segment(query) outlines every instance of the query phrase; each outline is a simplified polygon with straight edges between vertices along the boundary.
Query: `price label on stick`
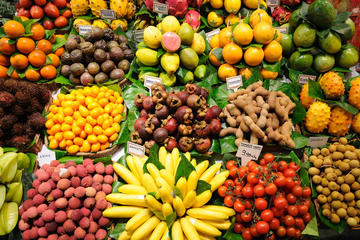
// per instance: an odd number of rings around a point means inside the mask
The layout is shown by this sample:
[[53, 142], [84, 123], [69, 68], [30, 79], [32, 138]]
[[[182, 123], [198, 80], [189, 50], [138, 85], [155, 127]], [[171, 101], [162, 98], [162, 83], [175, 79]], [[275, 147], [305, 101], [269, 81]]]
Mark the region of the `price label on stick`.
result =
[[44, 145], [43, 145], [42, 149], [37, 155], [37, 159], [39, 163], [40, 167], [47, 163], [49, 164], [52, 162], [50, 161], [56, 160], [56, 156], [55, 152], [50, 150]]
[[282, 34], [287, 34], [288, 32], [288, 28], [286, 27], [275, 27], [273, 28], [277, 30]]
[[305, 84], [307, 83], [309, 79], [313, 81], [316, 81], [316, 77], [317, 76], [313, 75], [300, 74], [298, 77], [298, 83], [301, 84]]
[[325, 136], [321, 136], [323, 137], [309, 137], [309, 139], [307, 145], [308, 146], [315, 148], [319, 147], [324, 146], [327, 144], [329, 137]]
[[101, 9], [100, 12], [101, 13], [101, 17], [102, 19], [106, 19], [111, 20], [116, 19], [116, 16], [115, 11], [114, 11], [110, 9]]
[[153, 7], [153, 12], [155, 12], [159, 14], [168, 15], [168, 5], [163, 3], [160, 3], [156, 1], [156, 3], [154, 0]]
[[228, 90], [229, 89], [234, 89], [232, 90], [237, 91], [239, 87], [243, 86], [242, 80], [242, 76], [241, 75], [237, 75], [237, 76], [226, 78], [226, 82]]
[[91, 31], [92, 30], [92, 26], [90, 25], [79, 25], [79, 34], [81, 35], [85, 35], [86, 33]]
[[267, 7], [274, 8], [278, 7], [279, 5], [280, 7], [280, 0], [266, 0]]
[[215, 29], [217, 30], [214, 30], [205, 34], [206, 36], [207, 41], [210, 42], [211, 38], [216, 35], [220, 33], [220, 29]]
[[150, 96], [151, 94], [151, 86], [156, 83], [162, 83], [162, 82], [161, 78], [156, 77], [152, 76], [149, 76], [145, 75], [144, 84], [145, 87], [149, 88], [150, 92]]
[[244, 166], [250, 161], [253, 160], [257, 160], [261, 152], [263, 147], [262, 145], [258, 145], [247, 143], [241, 142], [237, 152], [236, 155], [236, 157], [241, 158], [241, 165]]
[[134, 36], [134, 40], [138, 42], [144, 41], [143, 40], [144, 29], [140, 29], [138, 30], [134, 30], [133, 34]]
[[141, 145], [128, 141], [127, 146], [127, 153], [131, 154], [131, 155], [139, 157], [143, 157], [145, 154], [145, 147]]

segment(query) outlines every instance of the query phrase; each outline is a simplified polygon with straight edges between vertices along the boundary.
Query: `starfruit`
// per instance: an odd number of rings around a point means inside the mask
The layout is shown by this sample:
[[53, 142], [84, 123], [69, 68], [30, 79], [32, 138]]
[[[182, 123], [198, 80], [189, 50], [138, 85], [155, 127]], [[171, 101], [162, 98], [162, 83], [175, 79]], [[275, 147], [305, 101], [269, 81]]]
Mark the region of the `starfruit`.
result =
[[20, 169], [24, 169], [25, 171], [28, 170], [28, 169], [30, 165], [30, 159], [27, 154], [22, 153], [18, 153], [17, 156], [17, 165], [18, 163], [17, 168]]
[[0, 185], [0, 209], [5, 201], [6, 193], [6, 187], [4, 185]]
[[23, 170], [17, 170], [15, 176], [12, 181], [13, 182], [21, 182], [22, 180], [22, 174]]
[[8, 192], [7, 192], [5, 200], [8, 202], [14, 202], [20, 205], [22, 199], [23, 191], [23, 187], [22, 183], [17, 182], [13, 182], [15, 183], [8, 184]]
[[14, 229], [17, 224], [18, 220], [18, 206], [15, 202], [11, 202], [9, 203], [4, 203], [0, 211], [0, 235], [5, 235], [9, 233]]
[[17, 168], [17, 153], [12, 152], [8, 152], [6, 153], [0, 157], [0, 180], [2, 183], [11, 182], [12, 180], [15, 176]]

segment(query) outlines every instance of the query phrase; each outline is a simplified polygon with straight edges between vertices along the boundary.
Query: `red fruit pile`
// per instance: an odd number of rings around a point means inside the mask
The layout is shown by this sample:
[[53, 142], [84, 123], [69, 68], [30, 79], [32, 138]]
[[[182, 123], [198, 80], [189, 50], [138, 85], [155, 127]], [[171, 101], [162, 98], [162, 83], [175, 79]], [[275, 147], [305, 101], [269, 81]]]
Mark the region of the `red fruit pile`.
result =
[[275, 236], [282, 237], [294, 237], [299, 238], [307, 223], [311, 220], [312, 216], [308, 211], [311, 204], [311, 189], [308, 187], [302, 187], [300, 178], [297, 172], [301, 167], [293, 162], [288, 163], [284, 161], [275, 162], [273, 154], [267, 153], [259, 162], [259, 164], [253, 161], [248, 162], [247, 166], [243, 166], [239, 167], [236, 161], [232, 160], [227, 162], [226, 167], [230, 173], [229, 178], [225, 182], [218, 190], [219, 195], [224, 197], [224, 204], [228, 207], [233, 207], [237, 213], [234, 228], [235, 233], [241, 233], [244, 240], [248, 240], [259, 237], [267, 237], [275, 240]]
[[41, 169], [37, 170], [35, 174], [36, 178], [32, 184], [33, 187], [26, 192], [29, 199], [24, 202], [20, 210], [21, 219], [19, 222], [19, 229], [23, 231], [22, 236], [24, 240], [36, 239], [41, 240], [67, 240], [84, 239], [86, 240], [105, 239], [107, 235], [107, 227], [110, 223], [109, 219], [102, 216], [102, 211], [111, 206], [111, 204], [105, 200], [106, 195], [112, 192], [113, 174], [114, 170], [111, 164], [105, 167], [103, 163], [96, 163], [95, 165], [91, 159], [85, 159], [82, 164], [76, 165], [75, 162], [70, 161], [65, 164], [61, 164], [55, 160], [48, 164], [44, 164]]
[[67, 26], [69, 22], [69, 20], [72, 16], [70, 5], [70, 0], [21, 0], [16, 4], [17, 10], [17, 15], [35, 19], [45, 19], [42, 23], [45, 29], [52, 30], [54, 27], [59, 28], [63, 28]]

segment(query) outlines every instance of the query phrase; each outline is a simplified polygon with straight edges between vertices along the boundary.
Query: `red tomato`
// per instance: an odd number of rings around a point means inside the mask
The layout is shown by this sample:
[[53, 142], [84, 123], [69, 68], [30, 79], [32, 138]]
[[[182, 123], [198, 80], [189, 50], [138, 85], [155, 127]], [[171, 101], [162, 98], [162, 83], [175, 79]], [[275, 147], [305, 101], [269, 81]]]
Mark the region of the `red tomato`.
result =
[[226, 165], [226, 169], [230, 170], [231, 168], [236, 167], [237, 167], [237, 162], [235, 160], [231, 160], [227, 162]]
[[264, 196], [265, 192], [265, 189], [263, 185], [261, 184], [257, 184], [256, 186], [255, 184], [253, 191], [254, 189], [254, 192], [255, 196], [260, 197]]
[[298, 210], [297, 206], [293, 205], [289, 205], [287, 208], [288, 215], [289, 214], [292, 216], [297, 216], [298, 214]]
[[311, 205], [311, 200], [309, 199], [305, 199], [304, 201], [303, 199], [303, 204], [307, 206], [309, 209]]
[[231, 167], [233, 168], [229, 169], [229, 175], [231, 178], [235, 178], [237, 176], [238, 168], [236, 167]]
[[72, 11], [69, 9], [65, 10], [62, 14], [62, 16], [66, 17], [67, 18], [71, 18], [72, 16]]
[[17, 11], [17, 16], [20, 16], [18, 17], [22, 16], [30, 18], [31, 17], [30, 12], [30, 10], [22, 8], [19, 8]]
[[295, 204], [297, 199], [295, 195], [292, 193], [290, 193], [286, 195], [286, 200], [287, 200], [289, 204]]
[[286, 177], [282, 175], [278, 176], [274, 181], [274, 182], [277, 187], [281, 187], [285, 186], [286, 181]]
[[301, 215], [305, 215], [308, 211], [309, 208], [305, 205], [299, 204], [301, 205], [296, 206], [298, 207], [299, 214]]
[[255, 164], [250, 166], [249, 167], [249, 171], [256, 174], [260, 174], [260, 166], [256, 164], [255, 166]]
[[252, 172], [250, 172], [249, 174], [248, 172], [247, 178], [247, 182], [254, 185], [258, 183], [259, 181], [258, 177], [257, 177], [256, 173]]
[[56, 18], [60, 16], [60, 14], [59, 10], [55, 5], [51, 3], [47, 3], [45, 7], [44, 6], [44, 10], [47, 16], [51, 18]]
[[34, 3], [40, 6], [42, 6], [46, 4], [47, 2], [47, 0], [34, 0]]
[[271, 153], [266, 153], [264, 156], [264, 158], [267, 164], [268, 163], [269, 163], [273, 161], [274, 159], [274, 155]]
[[236, 223], [242, 223], [243, 222], [241, 218], [241, 214], [237, 213], [235, 216]]
[[58, 28], [62, 28], [67, 26], [68, 24], [68, 20], [67, 18], [63, 16], [59, 16], [54, 22], [55, 26]]
[[253, 188], [251, 186], [247, 185], [248, 186], [244, 186], [242, 189], [242, 194], [245, 198], [249, 198], [253, 197]]
[[287, 200], [283, 197], [278, 197], [276, 198], [275, 198], [274, 202], [274, 206], [278, 209], [284, 209], [287, 205]]
[[240, 223], [235, 223], [234, 226], [234, 231], [237, 233], [241, 233], [244, 228], [244, 226]]
[[276, 239], [275, 234], [271, 234], [273, 235], [267, 235], [265, 239], [266, 240], [275, 240]]
[[241, 213], [245, 211], [245, 207], [244, 204], [242, 204], [240, 200], [236, 200], [234, 204], [234, 209], [236, 212]]
[[49, 20], [45, 20], [43, 23], [44, 28], [48, 30], [50, 30], [54, 28], [54, 26], [53, 22], [52, 22]]
[[279, 168], [279, 164], [277, 162], [273, 162], [272, 166], [270, 167], [275, 171], [277, 171]]
[[301, 167], [294, 162], [290, 162], [288, 165], [288, 168], [290, 168], [296, 171]]
[[293, 179], [289, 177], [286, 177], [285, 184], [286, 188], [290, 189], [291, 190], [295, 185], [295, 183]]
[[296, 175], [296, 174], [295, 170], [291, 169], [292, 168], [287, 168], [286, 170], [285, 168], [284, 175], [286, 177], [295, 177]]
[[27, 9], [31, 7], [32, 5], [32, 4], [31, 0], [19, 0], [19, 7], [22, 8]]
[[269, 232], [269, 224], [267, 222], [263, 221], [260, 221], [256, 223], [256, 231], [260, 234], [265, 234]]
[[227, 189], [228, 188], [224, 186], [220, 186], [218, 189], [218, 192], [219, 196], [224, 197], [225, 197]]
[[280, 224], [280, 222], [278, 218], [273, 218], [270, 222], [270, 229], [275, 230], [277, 230], [279, 228]]
[[230, 207], [232, 207], [234, 203], [233, 202], [233, 197], [229, 195], [227, 196], [225, 196], [224, 201], [225, 206]]
[[268, 202], [263, 198], [258, 198], [256, 199], [255, 200], [255, 208], [258, 210], [263, 210], [267, 208], [268, 204]]
[[277, 236], [282, 237], [286, 236], [286, 228], [284, 226], [280, 226], [277, 230], [276, 232]]
[[295, 237], [296, 235], [296, 229], [293, 227], [288, 227], [286, 231], [288, 237]]
[[305, 199], [306, 198], [311, 196], [311, 188], [309, 187], [305, 187], [304, 186], [302, 195]]
[[311, 221], [312, 217], [310, 213], [308, 211], [305, 215], [304, 213], [303, 219], [306, 224]]
[[245, 228], [242, 233], [242, 236], [244, 240], [252, 240], [252, 236], [250, 230], [250, 228]]
[[242, 188], [240, 185], [236, 185], [232, 192], [233, 192], [234, 195], [241, 196], [241, 192]]
[[31, 17], [35, 19], [42, 19], [44, 16], [44, 11], [41, 7], [37, 5], [33, 5], [30, 10]]
[[234, 180], [235, 184], [235, 185], [239, 185], [240, 186], [244, 185], [244, 180], [241, 180], [240, 182], [239, 178], [235, 178], [235, 182]]
[[296, 229], [295, 236], [295, 238], [300, 238], [301, 237], [301, 233], [302, 229], [300, 232], [300, 229]]
[[289, 215], [286, 215], [284, 218], [284, 224], [287, 226], [291, 226], [295, 224], [295, 220], [294, 220], [293, 216]]
[[287, 169], [287, 162], [285, 161], [279, 161], [279, 170], [283, 172], [284, 171]]
[[258, 237], [261, 235], [257, 232], [256, 227], [255, 225], [254, 225], [250, 227], [250, 232], [253, 237]]
[[303, 195], [303, 188], [301, 186], [297, 185], [298, 186], [294, 186], [292, 189], [292, 192], [295, 196], [300, 197]]
[[265, 187], [265, 191], [267, 195], [275, 195], [277, 191], [277, 187], [274, 183], [270, 183]]
[[272, 207], [272, 209], [271, 209], [273, 212], [275, 217], [279, 217], [283, 216], [285, 212], [285, 208], [281, 209], [275, 208], [277, 207]]
[[265, 166], [266, 164], [266, 162], [264, 158], [260, 159], [259, 163], [261, 166]]
[[254, 166], [252, 165], [256, 165], [258, 164], [254, 161], [250, 161], [247, 163], [247, 167]]
[[54, 5], [55, 5], [60, 9], [62, 9], [66, 7], [66, 2], [67, 4], [66, 0], [54, 0], [52, 1]]
[[243, 222], [249, 222], [251, 221], [253, 216], [251, 211], [249, 210], [245, 210], [245, 211], [241, 213], [241, 218]]
[[295, 226], [301, 230], [301, 231], [305, 229], [305, 224], [302, 218], [295, 218]]
[[271, 211], [273, 210], [267, 209], [263, 211], [262, 210], [260, 217], [261, 215], [261, 219], [267, 222], [270, 222], [274, 217], [274, 213]]
[[244, 198], [243, 203], [246, 209], [251, 209], [252, 207], [252, 203], [249, 199], [245, 199]]
[[238, 174], [240, 178], [244, 177], [246, 174], [248, 170], [248, 168], [246, 167], [240, 167], [238, 170]]
[[224, 186], [226, 187], [230, 187], [228, 186], [234, 187], [235, 185], [234, 181], [230, 179], [228, 179], [224, 182]]

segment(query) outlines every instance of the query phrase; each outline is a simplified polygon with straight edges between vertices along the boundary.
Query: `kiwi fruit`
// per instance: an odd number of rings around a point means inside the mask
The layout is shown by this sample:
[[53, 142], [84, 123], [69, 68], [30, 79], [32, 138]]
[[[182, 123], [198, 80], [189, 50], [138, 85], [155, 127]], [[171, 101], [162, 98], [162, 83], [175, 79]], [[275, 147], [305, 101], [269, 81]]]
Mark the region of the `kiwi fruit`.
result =
[[69, 65], [63, 65], [61, 68], [61, 75], [63, 75], [65, 77], [69, 77], [70, 73], [71, 75], [71, 70]]
[[112, 71], [116, 67], [113, 61], [111, 60], [108, 60], [104, 61], [101, 65], [101, 70], [106, 73], [108, 73]]
[[82, 62], [83, 56], [82, 51], [80, 49], [77, 49], [73, 50], [70, 54], [72, 62], [76, 63], [78, 62]]
[[104, 50], [100, 49], [96, 49], [94, 53], [94, 59], [99, 63], [100, 63], [104, 62], [107, 58], [106, 52]]
[[120, 61], [124, 58], [124, 54], [122, 49], [119, 47], [112, 47], [109, 52], [111, 60], [116, 61], [114, 62], [118, 62]]
[[81, 63], [75, 63], [70, 66], [71, 72], [75, 77], [79, 77], [83, 72], [84, 74], [85, 69], [84, 65]]
[[107, 81], [108, 80], [108, 76], [103, 72], [99, 72], [98, 75], [97, 73], [94, 79], [96, 83], [103, 83]]
[[113, 69], [110, 73], [110, 79], [115, 80], [119, 80], [119, 81], [123, 80], [124, 76], [124, 71], [121, 69]]
[[87, 85], [94, 82], [94, 78], [90, 73], [86, 72], [84, 72], [80, 77], [80, 81], [82, 85]]
[[100, 69], [100, 67], [98, 63], [94, 62], [90, 62], [87, 67], [87, 70], [90, 74], [95, 75], [98, 73], [99, 73]]

